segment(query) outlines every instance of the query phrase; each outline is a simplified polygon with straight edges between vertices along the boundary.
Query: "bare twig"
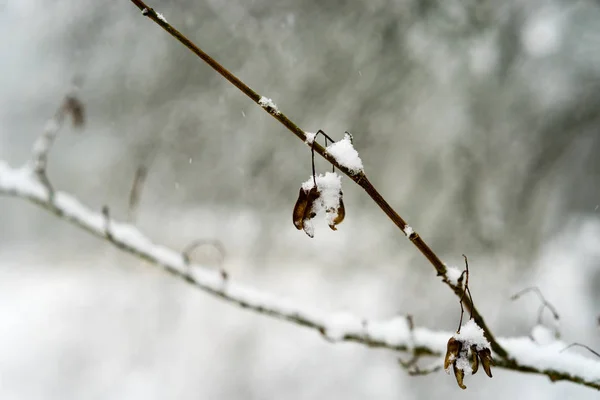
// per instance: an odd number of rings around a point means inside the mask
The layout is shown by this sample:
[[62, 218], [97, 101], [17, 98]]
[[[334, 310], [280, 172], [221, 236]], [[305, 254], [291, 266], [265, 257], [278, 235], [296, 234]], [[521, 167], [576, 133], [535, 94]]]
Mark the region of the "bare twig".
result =
[[[141, 0], [131, 0], [134, 5], [147, 17], [159, 25], [172, 36], [200, 58], [252, 100], [259, 105], [297, 137], [306, 143], [306, 133], [283, 113], [273, 106], [273, 102], [260, 95], [197, 46], [190, 40], [166, 21], [164, 17], [148, 6]], [[398, 228], [403, 231], [408, 224], [388, 203], [370, 182], [364, 172], [355, 172], [342, 165], [322, 146], [314, 143], [314, 150], [334, 166], [364, 189], [372, 199]], [[446, 266], [421, 237], [418, 233], [414, 232], [408, 238], [434, 267], [437, 273], [442, 279], [458, 297], [463, 297], [461, 288], [453, 285], [446, 275]], [[493, 350], [499, 357], [506, 358], [510, 356], [495, 339], [490, 329], [477, 309], [470, 304], [465, 303], [465, 307], [469, 310], [478, 326], [484, 330], [486, 337], [491, 344]]]
[[199, 248], [207, 246], [217, 250], [220, 256], [218, 263], [219, 270], [223, 279], [226, 280], [228, 279], [229, 275], [226, 270], [222, 267], [226, 257], [226, 250], [222, 243], [218, 240], [210, 239], [201, 239], [194, 241], [184, 248], [182, 252], [182, 256], [185, 263], [188, 267], [191, 265], [191, 253]]
[[48, 120], [42, 133], [35, 142], [33, 147], [31, 164], [34, 172], [47, 189], [49, 199], [52, 200], [54, 195], [54, 190], [47, 175], [48, 154], [62, 126], [67, 115], [71, 115], [74, 127], [82, 127], [85, 121], [84, 105], [75, 97], [76, 89], [75, 87], [70, 94], [67, 95], [52, 118]]
[[102, 207], [102, 212], [104, 223], [104, 231], [106, 238], [110, 241], [114, 240], [113, 239], [111, 232], [110, 212], [109, 207], [105, 205], [105, 206]]
[[543, 311], [547, 308], [552, 314], [555, 321], [559, 321], [560, 317], [555, 307], [551, 303], [546, 300], [541, 291], [538, 287], [534, 286], [535, 287], [530, 287], [526, 288], [515, 294], [511, 296], [511, 300], [515, 301], [522, 297], [526, 293], [532, 292], [536, 294], [542, 303], [539, 309], [537, 323], [540, 324], [542, 323]]
[[573, 343], [568, 346], [564, 349], [560, 351], [563, 352], [573, 347], [581, 347], [586, 349], [597, 357], [600, 358], [600, 353], [597, 352], [588, 346], [584, 344], [578, 343]]
[[431, 374], [437, 372], [442, 369], [443, 359], [436, 357], [435, 361], [430, 363], [425, 367], [421, 367], [418, 363], [423, 356], [421, 355], [413, 354], [409, 360], [405, 361], [398, 357], [398, 363], [405, 369], [410, 376], [422, 376]]
[[130, 220], [134, 222], [141, 195], [143, 189], [147, 175], [148, 170], [146, 166], [140, 165], [136, 170], [136, 171], [129, 197], [129, 210]]

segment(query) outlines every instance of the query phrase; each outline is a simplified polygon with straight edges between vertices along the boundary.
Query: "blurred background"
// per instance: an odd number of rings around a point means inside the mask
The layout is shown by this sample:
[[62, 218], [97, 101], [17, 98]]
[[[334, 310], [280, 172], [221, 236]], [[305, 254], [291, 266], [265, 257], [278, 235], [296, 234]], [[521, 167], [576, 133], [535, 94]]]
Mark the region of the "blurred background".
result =
[[[510, 295], [536, 284], [560, 312], [562, 339], [600, 349], [600, 112], [600, 6], [597, 1], [520, 0], [373, 0], [369, 1], [151, 0], [150, 6], [259, 93], [274, 100], [283, 112], [306, 131], [324, 130], [337, 140], [350, 130], [371, 182], [449, 265], [462, 266], [462, 253], [469, 255], [473, 298], [497, 336], [527, 336], [536, 322], [539, 303], [533, 295], [512, 303]], [[128, 198], [137, 167], [144, 164], [148, 172], [135, 223], [154, 240], [179, 250], [196, 239], [220, 240], [227, 252], [223, 267], [236, 280], [331, 311], [349, 311], [375, 320], [410, 313], [418, 325], [448, 331], [455, 328], [460, 311], [456, 300], [435, 276], [434, 270], [357, 185], [343, 178], [346, 219], [334, 233], [321, 221], [312, 240], [292, 226], [291, 213], [300, 185], [310, 174], [310, 151], [276, 121], [138, 11], [130, 1], [54, 0], [0, 0], [0, 157], [17, 167], [28, 159], [34, 141], [77, 76], [83, 81], [80, 96], [88, 111], [85, 130], [63, 129], [50, 156], [49, 175], [56, 188], [70, 192], [95, 209], [109, 204], [114, 218], [129, 219]], [[466, 393], [444, 372], [412, 378], [397, 364], [397, 354], [350, 344], [329, 344], [312, 331], [253, 314], [213, 298], [17, 199], [0, 199], [0, 399], [312, 399], [525, 398], [532, 399], [597, 398], [595, 391], [567, 383], [551, 383], [547, 378], [495, 370], [493, 380], [479, 374], [466, 380]], [[206, 247], [194, 253], [197, 261], [217, 268], [220, 255]], [[324, 172], [329, 167], [319, 159], [317, 169]]]

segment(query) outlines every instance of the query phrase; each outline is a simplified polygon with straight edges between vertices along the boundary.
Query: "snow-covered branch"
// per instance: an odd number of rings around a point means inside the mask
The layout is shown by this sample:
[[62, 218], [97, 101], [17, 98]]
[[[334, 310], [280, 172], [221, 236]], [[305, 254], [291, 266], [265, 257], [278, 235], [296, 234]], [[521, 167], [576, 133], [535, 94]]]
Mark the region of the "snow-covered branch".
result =
[[[414, 356], [431, 356], [439, 359], [445, 352], [448, 339], [453, 333], [414, 327], [407, 317], [398, 317], [385, 321], [370, 321], [345, 313], [329, 313], [239, 284], [221, 271], [208, 268], [201, 265], [187, 263], [185, 255], [153, 242], [133, 225], [112, 220], [107, 221], [108, 213], [96, 212], [89, 209], [74, 197], [66, 193], [56, 192], [51, 196], [48, 188], [40, 181], [30, 164], [16, 170], [0, 160], [0, 194], [28, 200], [76, 226], [108, 242], [124, 251], [160, 267], [188, 283], [208, 293], [252, 311], [310, 328], [318, 332], [331, 342], [353, 342], [369, 346], [410, 353]], [[508, 360], [498, 359], [495, 366], [511, 370], [547, 375], [553, 381], [566, 380], [600, 390], [600, 361], [574, 353], [563, 351], [568, 344], [557, 340], [549, 343], [539, 344], [527, 337], [517, 338], [499, 338], [498, 340], [511, 356]]]
[[[145, 4], [144, 0], [130, 0], [140, 10], [142, 15], [152, 20], [216, 71], [266, 111], [298, 138], [311, 147], [312, 151], [317, 153], [360, 186], [397, 227], [405, 234], [410, 241], [429, 261], [443, 281], [458, 297], [462, 298], [464, 288], [459, 284], [452, 283], [448, 268], [417, 232], [412, 229], [408, 224], [391, 206], [372, 184], [365, 174], [362, 162], [352, 144], [352, 136], [347, 133], [343, 139], [325, 148], [314, 141], [316, 135], [308, 134], [286, 116], [271, 99], [259, 94], [201, 49], [173, 26], [157, 11]], [[464, 302], [464, 307], [468, 310], [475, 321], [484, 331], [493, 351], [500, 357], [507, 359], [508, 353], [498, 342], [482, 316], [473, 303]], [[306, 226], [305, 232], [311, 236], [310, 224]]]

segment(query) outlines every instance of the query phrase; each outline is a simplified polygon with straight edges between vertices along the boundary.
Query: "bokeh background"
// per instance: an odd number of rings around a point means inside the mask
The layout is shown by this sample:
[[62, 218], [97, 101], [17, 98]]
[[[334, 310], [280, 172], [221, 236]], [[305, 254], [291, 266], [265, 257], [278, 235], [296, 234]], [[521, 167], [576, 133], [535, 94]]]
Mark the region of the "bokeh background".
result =
[[[275, 1], [263, 0], [151, 0], [150, 5], [263, 96], [272, 98], [283, 112], [308, 132], [323, 129], [337, 139], [352, 131], [369, 179], [448, 264], [461, 266], [463, 252], [469, 256], [473, 297], [497, 336], [525, 336], [536, 323], [539, 304], [533, 295], [512, 303], [510, 295], [536, 284], [559, 311], [562, 338], [600, 348], [600, 112], [600, 5], [596, 1], [388, 0]], [[434, 270], [358, 187], [343, 179], [347, 217], [336, 233], [318, 223], [314, 240], [293, 228], [290, 216], [299, 186], [310, 174], [310, 151], [277, 122], [140, 13], [129, 1], [56, 0], [0, 0], [0, 157], [16, 166], [28, 160], [31, 146], [73, 82], [80, 78], [88, 120], [84, 130], [63, 129], [52, 152], [48, 174], [56, 187], [73, 193], [96, 210], [106, 203], [116, 218], [129, 219], [128, 197], [137, 166], [145, 165], [149, 170], [135, 223], [154, 240], [180, 250], [196, 239], [220, 240], [228, 253], [222, 266], [239, 281], [332, 311], [343, 310], [376, 319], [411, 313], [417, 324], [446, 331], [454, 329], [460, 312], [456, 300], [435, 276]], [[477, 398], [593, 399], [598, 393], [569, 383], [551, 383], [547, 378], [496, 370], [493, 380], [479, 374], [468, 379], [465, 393], [443, 372], [412, 378], [397, 364], [397, 354], [350, 344], [329, 344], [313, 332], [227, 305], [17, 199], [0, 197], [0, 399], [358, 399]], [[196, 261], [217, 268], [220, 257], [213, 248], [195, 252]]]

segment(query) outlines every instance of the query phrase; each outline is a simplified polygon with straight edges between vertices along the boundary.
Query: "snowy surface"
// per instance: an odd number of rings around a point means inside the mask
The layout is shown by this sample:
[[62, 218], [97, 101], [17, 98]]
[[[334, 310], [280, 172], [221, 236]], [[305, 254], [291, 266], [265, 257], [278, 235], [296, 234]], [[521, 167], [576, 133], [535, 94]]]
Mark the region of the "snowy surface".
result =
[[[341, 178], [336, 172], [327, 172], [324, 174], [320, 174], [315, 177], [320, 196], [315, 205], [314, 210], [318, 216], [323, 214], [328, 224], [332, 224], [337, 216], [337, 212], [342, 194], [342, 189]], [[314, 186], [314, 180], [312, 176], [302, 184], [302, 188], [307, 192]]]
[[277, 116], [280, 112], [278, 109], [277, 105], [274, 103], [272, 99], [268, 98], [267, 98], [263, 96], [259, 100], [259, 105], [264, 108], [271, 113]]
[[312, 132], [305, 132], [306, 138], [305, 143], [309, 145], [312, 145], [315, 139], [316, 135], [316, 133]]
[[463, 343], [463, 346], [469, 347], [476, 346], [478, 351], [486, 348], [490, 348], [490, 344], [484, 336], [483, 330], [477, 325], [473, 319], [469, 319], [460, 329], [460, 333], [456, 333], [452, 336]]
[[158, 19], [165, 23], [167, 23], [167, 21], [165, 17], [161, 13], [157, 12], [156, 11], [157, 17]]
[[326, 151], [333, 156], [339, 164], [350, 170], [354, 175], [364, 171], [362, 161], [359, 156], [352, 143], [350, 135], [346, 134], [343, 139], [328, 146]]
[[459, 280], [461, 277], [463, 273], [463, 271], [455, 267], [451, 266], [446, 266], [446, 275], [448, 279], [449, 282], [455, 286], [458, 286], [459, 282]]

